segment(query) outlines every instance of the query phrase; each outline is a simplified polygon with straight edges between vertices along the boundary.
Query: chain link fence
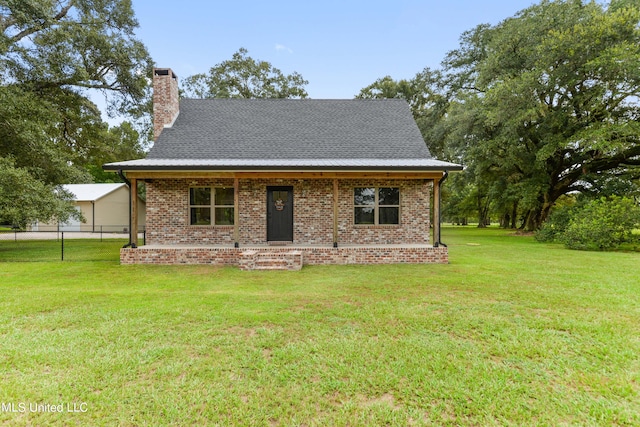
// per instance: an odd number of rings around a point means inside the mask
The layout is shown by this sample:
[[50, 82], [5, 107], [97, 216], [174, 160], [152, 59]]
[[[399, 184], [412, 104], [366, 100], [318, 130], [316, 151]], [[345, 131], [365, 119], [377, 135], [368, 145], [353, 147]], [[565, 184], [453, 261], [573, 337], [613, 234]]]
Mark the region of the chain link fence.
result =
[[[76, 261], [119, 261], [120, 248], [129, 243], [129, 235], [125, 227], [111, 226], [102, 226], [97, 232], [77, 231], [63, 231], [59, 230], [47, 231], [27, 231], [14, 229], [8, 230], [0, 230], [0, 262], [27, 262]], [[139, 234], [139, 243], [144, 245], [145, 237], [145, 231]], [[106, 231], [107, 230], [120, 230], [120, 232]]]

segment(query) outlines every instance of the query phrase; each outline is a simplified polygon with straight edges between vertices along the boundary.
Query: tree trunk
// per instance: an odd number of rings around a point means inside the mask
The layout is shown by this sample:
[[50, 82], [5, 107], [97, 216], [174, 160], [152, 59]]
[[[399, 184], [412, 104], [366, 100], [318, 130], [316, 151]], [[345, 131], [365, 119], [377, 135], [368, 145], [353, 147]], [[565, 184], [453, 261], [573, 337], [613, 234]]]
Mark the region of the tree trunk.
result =
[[522, 227], [526, 231], [534, 231], [538, 230], [547, 219], [549, 215], [551, 209], [554, 204], [557, 197], [553, 198], [553, 196], [547, 193], [540, 196], [539, 195], [540, 207], [533, 209], [529, 211], [525, 220]]
[[538, 228], [548, 219], [553, 203], [545, 203], [542, 208], [540, 214], [540, 220], [538, 226]]
[[511, 219], [511, 229], [516, 229], [517, 227], [517, 216], [518, 200], [514, 201], [512, 210]]
[[468, 219], [465, 217], [457, 217], [456, 220], [456, 225], [463, 226], [469, 225], [468, 224]]
[[529, 210], [529, 211], [523, 224], [521, 228], [522, 228], [526, 231], [532, 231], [536, 230], [537, 226], [537, 221], [536, 217], [538, 217], [537, 211], [533, 210]]
[[526, 220], [524, 226], [525, 231], [530, 231], [530, 232], [538, 230], [542, 225], [548, 216], [550, 208], [550, 205], [549, 207], [534, 209], [536, 210], [530, 210]]
[[482, 199], [479, 195], [477, 199], [478, 217], [478, 228], [485, 228], [486, 226], [486, 210], [482, 203]]
[[508, 213], [504, 213], [500, 220], [500, 227], [505, 229], [509, 227], [510, 221], [510, 214]]

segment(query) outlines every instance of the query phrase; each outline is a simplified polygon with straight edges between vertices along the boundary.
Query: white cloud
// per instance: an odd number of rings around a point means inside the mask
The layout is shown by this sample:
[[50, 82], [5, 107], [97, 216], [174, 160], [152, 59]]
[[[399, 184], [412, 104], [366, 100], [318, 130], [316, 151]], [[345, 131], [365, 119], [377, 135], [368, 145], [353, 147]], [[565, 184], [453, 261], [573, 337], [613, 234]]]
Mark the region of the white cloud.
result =
[[293, 53], [293, 50], [286, 46], [281, 44], [276, 44], [275, 47], [276, 50], [279, 51], [285, 51], [289, 53]]

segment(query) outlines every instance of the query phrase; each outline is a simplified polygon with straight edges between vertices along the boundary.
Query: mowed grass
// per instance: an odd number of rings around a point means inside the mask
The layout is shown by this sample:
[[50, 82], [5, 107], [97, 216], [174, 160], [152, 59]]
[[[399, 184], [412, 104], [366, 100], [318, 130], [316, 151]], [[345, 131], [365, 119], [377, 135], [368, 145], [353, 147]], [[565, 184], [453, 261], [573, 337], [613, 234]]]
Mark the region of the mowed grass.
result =
[[[241, 272], [236, 269], [199, 266], [121, 266], [116, 262], [78, 262], [0, 263], [0, 411], [0, 423], [7, 425], [120, 425], [124, 426], [199, 425], [313, 426], [546, 425], [640, 425], [640, 253], [574, 252], [498, 229], [445, 228], [442, 234], [450, 249], [450, 265], [334, 266], [305, 267], [301, 272]], [[36, 405], [64, 405], [61, 413], [38, 409]]]
[[9, 262], [13, 261], [20, 262], [67, 261], [118, 261], [120, 248], [128, 242], [128, 238], [105, 238], [101, 239], [73, 238], [75, 233], [70, 232], [64, 233], [49, 233], [50, 239], [40, 240], [33, 237], [37, 233], [4, 233], [0, 233], [0, 262]]

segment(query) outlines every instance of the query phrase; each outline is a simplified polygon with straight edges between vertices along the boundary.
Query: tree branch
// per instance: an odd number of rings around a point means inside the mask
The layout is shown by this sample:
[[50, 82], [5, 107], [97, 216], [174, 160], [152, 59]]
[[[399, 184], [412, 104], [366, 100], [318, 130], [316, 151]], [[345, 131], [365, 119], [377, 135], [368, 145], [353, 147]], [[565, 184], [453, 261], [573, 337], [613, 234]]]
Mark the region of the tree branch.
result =
[[[51, 27], [55, 23], [59, 22], [67, 15], [69, 11], [75, 4], [75, 0], [69, 0], [69, 3], [61, 8], [61, 9], [50, 21], [46, 20], [38, 25], [32, 27], [26, 28], [10, 38], [11, 42], [16, 42], [30, 35], [47, 28]], [[11, 24], [6, 26], [2, 29], [5, 30], [16, 23], [14, 19], [13, 22], [9, 21]]]
[[636, 145], [615, 156], [598, 158], [591, 161], [587, 160], [583, 161], [583, 167], [577, 168], [566, 175], [560, 180], [556, 186], [556, 188], [568, 188], [573, 185], [587, 172], [591, 173], [595, 172], [606, 171], [625, 165], [633, 166], [640, 165], [640, 145]]
[[486, 90], [482, 90], [474, 86], [461, 86], [460, 89], [464, 90], [468, 90], [475, 91], [481, 93], [486, 93]]
[[73, 86], [91, 89], [108, 90], [120, 90], [120, 87], [116, 81], [110, 84], [104, 82], [100, 83], [93, 83], [78, 81], [71, 79], [68, 80], [53, 81], [39, 82], [34, 82], [33, 85], [34, 89], [39, 90], [48, 89], [59, 88], [63, 86]]
[[74, 6], [75, 2], [75, 0], [69, 0], [69, 3], [61, 9], [59, 13], [54, 17], [54, 20], [58, 21], [67, 15], [70, 9]]

